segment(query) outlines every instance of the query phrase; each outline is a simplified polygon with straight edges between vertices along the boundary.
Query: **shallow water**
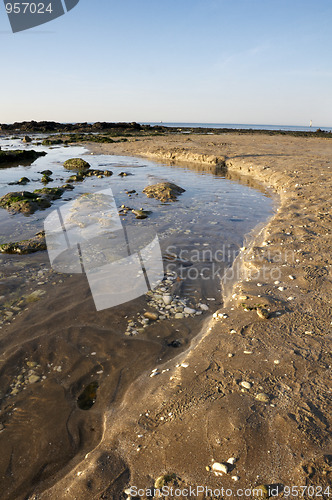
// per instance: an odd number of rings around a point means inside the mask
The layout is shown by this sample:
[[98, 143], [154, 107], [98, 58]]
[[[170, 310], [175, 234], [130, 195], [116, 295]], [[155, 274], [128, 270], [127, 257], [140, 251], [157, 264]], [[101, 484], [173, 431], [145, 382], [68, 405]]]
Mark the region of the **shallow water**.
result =
[[[167, 280], [158, 287], [162, 294], [166, 292], [196, 309], [201, 302], [209, 307], [198, 314], [178, 319], [172, 317], [147, 324], [136, 336], [136, 326], [128, 332], [128, 322], [136, 322], [144, 310], [157, 310], [149, 305], [151, 296], [142, 296], [115, 307], [97, 311], [85, 274], [70, 275], [53, 272], [46, 251], [28, 255], [1, 255], [0, 311], [4, 315], [0, 329], [0, 420], [6, 428], [0, 434], [0, 473], [3, 478], [10, 467], [11, 473], [3, 483], [4, 498], [14, 498], [27, 493], [67, 465], [75, 457], [92, 449], [100, 438], [103, 414], [120, 403], [124, 392], [139, 376], [152, 370], [189, 347], [192, 339], [199, 333], [210, 314], [222, 305], [220, 277], [236, 256], [247, 234], [272, 214], [273, 202], [266, 191], [248, 187], [246, 179], [241, 182], [191, 168], [166, 165], [137, 158], [91, 155], [82, 147], [37, 147], [33, 145], [27, 147], [48, 151], [47, 156], [38, 159], [30, 166], [0, 169], [0, 195], [17, 190], [32, 190], [42, 187], [40, 170], [50, 169], [54, 181], [47, 186], [61, 186], [72, 173], [61, 166], [66, 159], [79, 156], [87, 160], [93, 168], [113, 170], [113, 176], [104, 178], [88, 177], [82, 182], [74, 182], [75, 190], [67, 192], [48, 209], [29, 216], [7, 214], [6, 210], [0, 208], [1, 243], [28, 238], [43, 228], [44, 219], [55, 208], [87, 192], [92, 193], [111, 187], [118, 208], [123, 204], [132, 208], [143, 208], [152, 212], [147, 219], [137, 220], [131, 212], [120, 219], [127, 229], [153, 229], [159, 237]], [[164, 204], [141, 193], [146, 185], [168, 180], [187, 190], [175, 202]], [[1, 148], [22, 148], [21, 140], [0, 140]], [[24, 187], [7, 185], [23, 176], [33, 180]], [[29, 363], [35, 363], [36, 383], [29, 383]], [[25, 297], [37, 292], [37, 298], [30, 301]], [[82, 408], [82, 394], [88, 395]], [[120, 177], [119, 173], [124, 171], [131, 175]], [[138, 191], [129, 197], [125, 191]], [[22, 456], [25, 460], [23, 468], [20, 464]]]

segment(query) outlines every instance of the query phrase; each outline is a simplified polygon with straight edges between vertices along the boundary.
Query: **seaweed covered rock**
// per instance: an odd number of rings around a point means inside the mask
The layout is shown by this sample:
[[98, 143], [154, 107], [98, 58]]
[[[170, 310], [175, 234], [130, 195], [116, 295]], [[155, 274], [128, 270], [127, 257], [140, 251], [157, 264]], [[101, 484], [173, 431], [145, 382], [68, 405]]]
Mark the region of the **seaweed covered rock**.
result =
[[65, 161], [63, 166], [68, 169], [77, 170], [81, 170], [85, 171], [90, 169], [90, 164], [84, 160], [80, 158], [73, 158]]
[[48, 199], [41, 197], [34, 193], [27, 191], [22, 191], [18, 192], [11, 192], [0, 198], [0, 207], [7, 209], [10, 213], [19, 213], [30, 214], [34, 212], [39, 209], [47, 208], [51, 205]]
[[35, 160], [39, 157], [44, 156], [48, 153], [44, 152], [39, 152], [32, 150], [9, 150], [5, 151], [1, 150], [0, 153], [0, 163], [18, 163], [22, 161], [31, 161], [31, 162]]
[[162, 202], [171, 201], [175, 201], [177, 198], [177, 196], [186, 191], [182, 188], [173, 183], [168, 182], [164, 182], [148, 186], [143, 189], [143, 193], [145, 193], [149, 198], [153, 197], [162, 201]]
[[0, 245], [0, 252], [2, 253], [15, 254], [13, 253], [20, 254], [27, 254], [36, 252], [46, 250], [46, 246], [45, 235], [44, 231], [39, 232], [33, 237], [29, 239], [18, 242], [13, 242]]
[[32, 139], [28, 136], [27, 135], [23, 137], [23, 141], [24, 143], [28, 143], [32, 142]]
[[65, 189], [56, 187], [50, 188], [45, 187], [43, 188], [34, 190], [34, 194], [36, 194], [39, 196], [43, 196], [49, 200], [53, 200], [57, 199], [61, 197]]
[[50, 201], [60, 198], [64, 192], [64, 188], [44, 188], [36, 190], [32, 193], [28, 191], [12, 192], [9, 193], [0, 198], [0, 207], [4, 208], [14, 214], [18, 213], [31, 214], [38, 210], [49, 208], [51, 205]]

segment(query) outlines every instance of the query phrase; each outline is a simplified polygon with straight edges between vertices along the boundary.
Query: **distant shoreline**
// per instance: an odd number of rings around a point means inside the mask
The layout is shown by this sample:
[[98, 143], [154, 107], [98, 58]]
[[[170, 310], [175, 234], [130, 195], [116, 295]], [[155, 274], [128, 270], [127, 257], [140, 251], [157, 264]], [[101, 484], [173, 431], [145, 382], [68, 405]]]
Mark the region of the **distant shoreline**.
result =
[[160, 135], [172, 133], [177, 134], [195, 134], [200, 133], [220, 135], [229, 133], [278, 135], [283, 135], [301, 137], [308, 137], [313, 136], [317, 137], [332, 138], [332, 127], [323, 127], [319, 128], [315, 127], [287, 126], [261, 125], [231, 124], [177, 123], [141, 123], [133, 122], [129, 123], [123, 122], [98, 122], [90, 123], [86, 122], [76, 123], [63, 123], [51, 121], [33, 121], [16, 122], [9, 124], [0, 124], [0, 134], [27, 134], [31, 133], [54, 134], [74, 134], [101, 133], [111, 137], [120, 135], [129, 136], [133, 134], [144, 135]]

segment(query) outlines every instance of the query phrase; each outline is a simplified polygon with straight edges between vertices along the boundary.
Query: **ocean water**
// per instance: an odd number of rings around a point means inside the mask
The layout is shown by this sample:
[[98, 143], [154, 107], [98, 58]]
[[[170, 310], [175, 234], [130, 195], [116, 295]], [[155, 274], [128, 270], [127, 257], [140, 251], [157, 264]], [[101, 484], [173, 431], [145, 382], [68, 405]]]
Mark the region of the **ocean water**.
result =
[[218, 123], [191, 123], [181, 122], [177, 123], [165, 122], [142, 122], [142, 124], [148, 124], [152, 126], [161, 125], [167, 127], [192, 128], [220, 128], [239, 129], [266, 130], [279, 131], [277, 130], [286, 131], [316, 132], [317, 128], [328, 132], [332, 132], [332, 127], [318, 126], [320, 125], [313, 124], [312, 127], [308, 126], [286, 125], [278, 125], [256, 124], [240, 124]]

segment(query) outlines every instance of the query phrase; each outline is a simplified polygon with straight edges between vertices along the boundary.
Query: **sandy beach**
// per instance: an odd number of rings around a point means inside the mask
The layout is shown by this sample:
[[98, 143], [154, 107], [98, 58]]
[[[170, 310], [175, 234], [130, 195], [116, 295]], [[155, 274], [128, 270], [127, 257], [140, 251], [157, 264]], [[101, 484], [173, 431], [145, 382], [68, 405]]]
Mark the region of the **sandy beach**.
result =
[[[233, 268], [236, 276], [223, 284], [222, 308], [199, 325], [202, 331], [175, 357], [164, 356], [159, 345], [155, 345], [155, 360], [159, 355], [163, 362], [157, 365], [147, 356], [143, 339], [137, 339], [132, 362], [134, 373], [123, 373], [124, 379], [133, 380], [121, 395], [111, 381], [96, 406], [83, 416], [74, 409], [65, 386], [48, 379], [35, 390], [28, 401], [22, 396], [19, 404], [7, 405], [0, 429], [0, 439], [12, 440], [14, 453], [6, 444], [6, 452], [1, 459], [3, 499], [103, 499], [148, 498], [157, 478], [163, 477], [158, 484], [175, 485], [183, 491], [190, 486], [197, 491], [190, 498], [202, 500], [221, 498], [216, 490], [227, 487], [233, 498], [240, 498], [239, 490], [264, 485], [263, 496], [272, 496], [271, 487], [278, 488], [278, 497], [287, 496], [288, 487], [313, 487], [311, 496], [331, 497], [332, 461], [331, 418], [331, 228], [332, 140], [324, 138], [241, 134], [235, 132], [219, 135], [175, 134], [153, 137], [134, 137], [125, 142], [87, 145], [91, 153], [139, 156], [171, 164], [196, 165], [209, 171], [223, 167], [231, 178], [250, 183], [260, 183], [274, 192], [278, 207], [276, 213], [243, 249]], [[61, 326], [44, 353], [46, 359], [52, 349], [55, 367], [62, 355], [71, 356], [72, 377], [80, 379], [82, 368], [80, 355], [85, 345], [93, 345], [86, 325], [93, 324], [100, 332], [111, 318], [107, 311], [97, 315], [92, 309], [83, 277], [76, 277], [79, 291], [73, 308], [64, 312], [63, 324], [80, 311], [80, 323], [63, 337], [68, 341], [68, 352], [61, 351]], [[1, 329], [6, 355], [18, 360], [24, 355], [19, 346], [24, 343], [31, 359], [41, 348], [39, 330], [51, 331], [57, 307], [67, 302], [55, 286], [52, 294], [47, 297], [48, 318], [32, 326], [45, 304], [44, 299], [28, 308], [15, 322]], [[38, 418], [49, 421], [46, 429], [31, 439], [32, 452], [44, 466], [37, 468], [28, 463], [20, 436], [15, 433], [15, 421], [25, 421], [24, 440], [28, 434], [30, 421], [33, 429], [38, 429]], [[57, 451], [47, 456], [47, 445], [55, 442]], [[86, 358], [84, 370], [92, 373], [92, 361]], [[130, 487], [143, 493], [130, 496], [125, 490]], [[63, 408], [52, 408], [52, 400], [61, 401]], [[79, 352], [74, 341], [79, 331], [81, 336]], [[164, 498], [189, 498], [184, 493]], [[197, 486], [211, 488], [212, 492], [197, 490]], [[158, 376], [149, 376], [158, 367]], [[17, 336], [8, 343], [11, 332]], [[57, 411], [63, 417], [57, 422]]]

